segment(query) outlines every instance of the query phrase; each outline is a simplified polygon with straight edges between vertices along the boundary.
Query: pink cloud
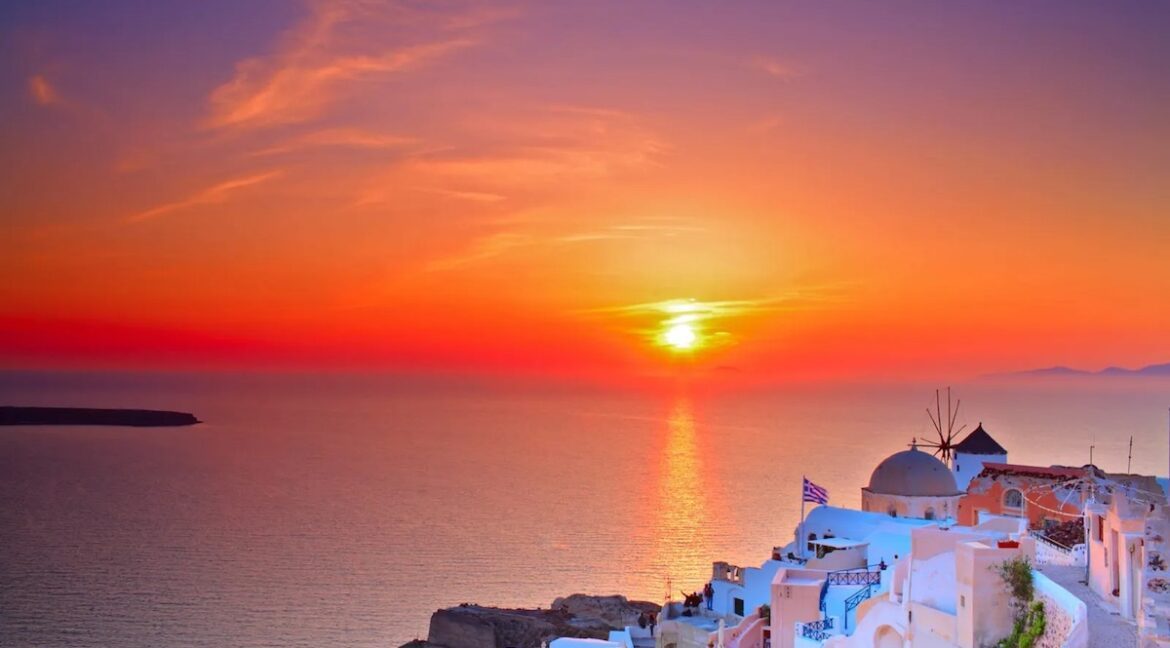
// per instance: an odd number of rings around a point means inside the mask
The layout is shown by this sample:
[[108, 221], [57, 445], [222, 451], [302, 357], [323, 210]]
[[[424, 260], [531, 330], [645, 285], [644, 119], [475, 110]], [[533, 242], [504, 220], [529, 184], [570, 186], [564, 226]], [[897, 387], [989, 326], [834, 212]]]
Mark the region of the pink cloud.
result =
[[135, 223], [153, 219], [167, 214], [201, 205], [216, 204], [225, 202], [231, 194], [241, 189], [269, 181], [283, 174], [283, 170], [273, 170], [265, 172], [231, 179], [216, 184], [202, 190], [184, 199], [166, 203], [130, 216], [124, 220], [128, 223]]
[[60, 102], [60, 97], [57, 91], [43, 75], [38, 74], [29, 78], [28, 83], [28, 90], [33, 100], [38, 104], [44, 106], [48, 106], [56, 104]]
[[790, 79], [800, 77], [804, 72], [794, 65], [764, 56], [756, 56], [748, 61], [748, 66], [776, 78], [783, 79]]
[[[506, 11], [471, 8], [462, 13], [434, 12], [393, 2], [359, 2], [336, 0], [316, 4], [310, 16], [287, 34], [274, 54], [247, 59], [237, 63], [234, 77], [211, 92], [208, 125], [214, 128], [262, 127], [303, 122], [319, 117], [353, 82], [408, 72], [476, 45], [478, 41], [464, 32], [511, 15]], [[408, 41], [387, 45], [387, 41]]]

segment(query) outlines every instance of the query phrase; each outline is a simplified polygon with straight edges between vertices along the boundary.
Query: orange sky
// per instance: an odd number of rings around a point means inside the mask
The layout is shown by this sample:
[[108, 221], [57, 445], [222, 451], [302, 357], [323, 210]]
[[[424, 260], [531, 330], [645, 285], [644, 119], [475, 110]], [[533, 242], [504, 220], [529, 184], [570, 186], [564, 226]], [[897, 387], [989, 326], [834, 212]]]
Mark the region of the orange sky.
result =
[[[7, 366], [298, 367], [517, 371], [626, 376], [708, 373], [756, 378], [961, 376], [1050, 365], [1137, 365], [1170, 360], [1170, 76], [1169, 8], [1135, 2], [1124, 11], [1078, 4], [961, 7], [924, 4], [790, 7], [680, 3], [417, 4], [322, 0], [299, 6], [282, 3], [175, 5], [144, 14], [131, 2], [73, 11], [49, 2], [3, 10], [1, 196], [0, 364]], [[665, 318], [662, 303], [699, 303], [702, 349], [679, 354], [653, 344]]]

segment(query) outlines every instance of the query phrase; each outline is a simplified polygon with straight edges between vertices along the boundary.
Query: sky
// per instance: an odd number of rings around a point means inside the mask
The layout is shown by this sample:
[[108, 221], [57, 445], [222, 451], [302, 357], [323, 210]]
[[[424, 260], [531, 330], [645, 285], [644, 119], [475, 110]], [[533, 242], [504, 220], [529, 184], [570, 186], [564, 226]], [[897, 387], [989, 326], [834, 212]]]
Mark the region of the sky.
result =
[[374, 0], [147, 2], [40, 1], [0, 6], [0, 367], [296, 368], [523, 373], [612, 377], [691, 375], [757, 380], [961, 376], [1062, 364], [1090, 368], [1170, 361], [1170, 3], [1080, 3], [379, 2]]

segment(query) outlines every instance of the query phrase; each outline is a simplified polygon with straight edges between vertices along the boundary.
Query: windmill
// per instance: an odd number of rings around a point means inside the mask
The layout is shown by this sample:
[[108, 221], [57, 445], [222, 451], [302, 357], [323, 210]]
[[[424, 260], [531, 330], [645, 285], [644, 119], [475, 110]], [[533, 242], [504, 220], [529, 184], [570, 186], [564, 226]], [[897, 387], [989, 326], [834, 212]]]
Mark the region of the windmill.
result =
[[955, 444], [955, 437], [965, 429], [965, 424], [956, 430], [954, 426], [958, 415], [961, 400], [956, 400], [952, 409], [951, 388], [947, 387], [948, 400], [947, 415], [944, 421], [941, 410], [941, 398], [940, 391], [936, 389], [936, 408], [933, 412], [928, 406], [927, 412], [938, 436], [938, 441], [922, 441], [922, 446], [934, 449], [934, 455], [941, 458], [943, 462], [950, 466]]

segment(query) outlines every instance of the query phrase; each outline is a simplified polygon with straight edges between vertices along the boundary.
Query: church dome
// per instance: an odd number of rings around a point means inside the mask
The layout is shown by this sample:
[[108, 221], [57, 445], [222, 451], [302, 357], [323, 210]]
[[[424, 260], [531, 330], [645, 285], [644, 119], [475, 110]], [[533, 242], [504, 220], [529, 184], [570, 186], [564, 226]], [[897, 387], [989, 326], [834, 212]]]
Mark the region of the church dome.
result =
[[937, 458], [912, 446], [911, 449], [893, 454], [880, 463], [872, 473], [868, 488], [871, 493], [899, 496], [953, 496], [962, 494], [957, 487], [953, 474], [947, 466]]

